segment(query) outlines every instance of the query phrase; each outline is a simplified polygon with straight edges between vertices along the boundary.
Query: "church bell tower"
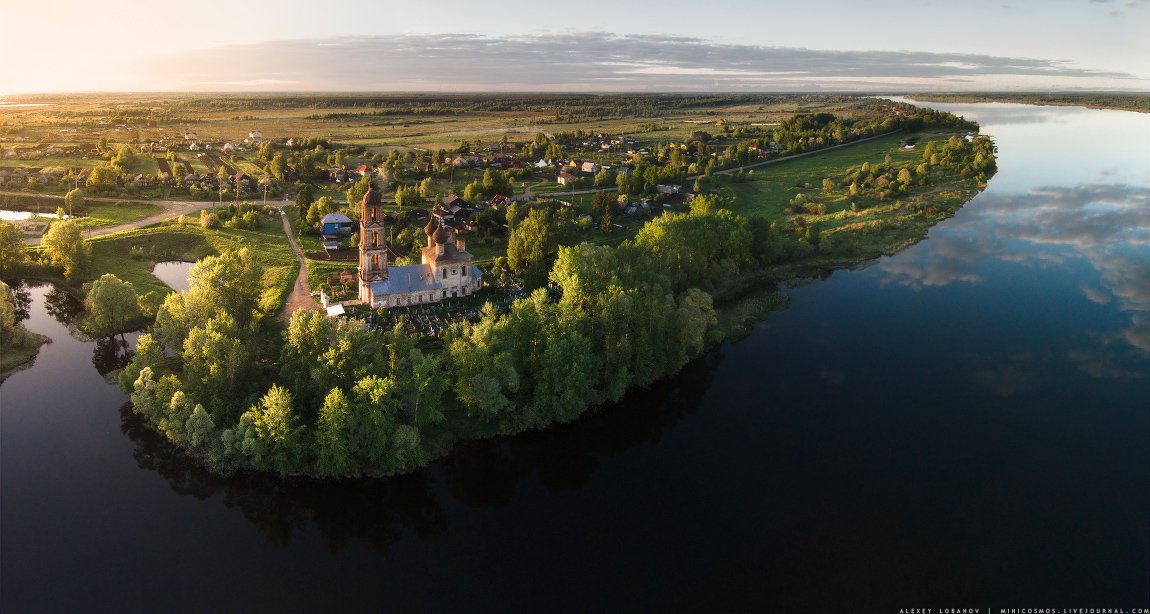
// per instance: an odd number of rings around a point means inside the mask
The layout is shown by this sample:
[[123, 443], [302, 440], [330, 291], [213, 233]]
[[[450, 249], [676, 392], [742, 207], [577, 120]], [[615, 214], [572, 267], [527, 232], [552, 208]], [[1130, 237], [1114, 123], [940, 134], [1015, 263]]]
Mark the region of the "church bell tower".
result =
[[361, 203], [361, 225], [359, 247], [359, 274], [361, 299], [365, 299], [365, 286], [373, 282], [387, 279], [388, 272], [387, 258], [381, 197], [373, 185], [364, 196]]

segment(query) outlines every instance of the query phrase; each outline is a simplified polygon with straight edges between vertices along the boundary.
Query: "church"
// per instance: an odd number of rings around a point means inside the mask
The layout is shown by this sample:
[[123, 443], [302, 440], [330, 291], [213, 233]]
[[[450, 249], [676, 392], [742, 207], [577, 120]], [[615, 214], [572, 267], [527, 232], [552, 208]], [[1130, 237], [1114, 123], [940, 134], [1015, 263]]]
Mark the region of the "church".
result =
[[382, 308], [432, 303], [448, 298], [471, 295], [481, 287], [481, 271], [472, 264], [472, 255], [467, 252], [465, 239], [455, 235], [451, 228], [430, 219], [424, 230], [427, 237], [427, 246], [421, 249], [421, 265], [388, 266], [387, 249], [384, 239], [384, 216], [380, 194], [373, 187], [364, 195], [361, 205], [361, 220], [359, 250], [359, 299], [363, 305]]

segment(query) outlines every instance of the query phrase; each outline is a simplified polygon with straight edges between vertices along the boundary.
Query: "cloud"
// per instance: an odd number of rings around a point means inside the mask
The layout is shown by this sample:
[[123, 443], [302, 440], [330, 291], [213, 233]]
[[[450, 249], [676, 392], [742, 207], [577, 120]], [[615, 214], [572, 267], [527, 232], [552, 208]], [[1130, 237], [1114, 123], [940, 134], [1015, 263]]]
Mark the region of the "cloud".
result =
[[1100, 80], [1130, 82], [1130, 87], [1140, 87], [1144, 80], [1134, 74], [1078, 68], [1065, 61], [1002, 57], [976, 54], [899, 51], [840, 51], [730, 44], [695, 38], [665, 35], [618, 35], [600, 32], [493, 37], [470, 34], [432, 34], [273, 41], [247, 45], [230, 45], [146, 60], [141, 68], [181, 89], [218, 89], [222, 83], [260, 84], [269, 89], [375, 91], [449, 90], [614, 91], [735, 91], [925, 89], [937, 82], [975, 85], [987, 77], [1096, 82]]

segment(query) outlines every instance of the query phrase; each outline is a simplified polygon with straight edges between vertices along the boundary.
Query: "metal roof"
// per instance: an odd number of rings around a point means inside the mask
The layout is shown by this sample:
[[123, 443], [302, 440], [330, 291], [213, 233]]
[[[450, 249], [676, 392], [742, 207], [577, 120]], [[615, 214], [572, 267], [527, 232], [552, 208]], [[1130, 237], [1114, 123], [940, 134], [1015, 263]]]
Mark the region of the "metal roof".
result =
[[[446, 289], [447, 287], [440, 282], [433, 273], [430, 264], [388, 266], [388, 279], [374, 282], [370, 284], [373, 297]], [[472, 265], [470, 274], [473, 279], [481, 279], [482, 273], [476, 266]]]

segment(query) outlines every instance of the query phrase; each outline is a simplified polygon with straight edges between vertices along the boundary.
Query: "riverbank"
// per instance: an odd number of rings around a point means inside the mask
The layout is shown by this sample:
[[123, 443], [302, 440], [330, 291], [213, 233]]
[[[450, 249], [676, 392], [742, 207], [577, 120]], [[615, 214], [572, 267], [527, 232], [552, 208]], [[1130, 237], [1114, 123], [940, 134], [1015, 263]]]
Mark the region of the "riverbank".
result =
[[907, 95], [908, 99], [915, 101], [953, 103], [991, 103], [995, 102], [1055, 106], [1077, 106], [1095, 109], [1122, 110], [1143, 113], [1150, 113], [1150, 94], [1134, 93], [1013, 93], [990, 92], [986, 93], [961, 93], [919, 94]]
[[25, 337], [20, 345], [13, 347], [5, 345], [0, 355], [0, 382], [19, 370], [28, 366], [34, 361], [42, 346], [52, 341], [49, 337], [35, 333], [25, 332]]

